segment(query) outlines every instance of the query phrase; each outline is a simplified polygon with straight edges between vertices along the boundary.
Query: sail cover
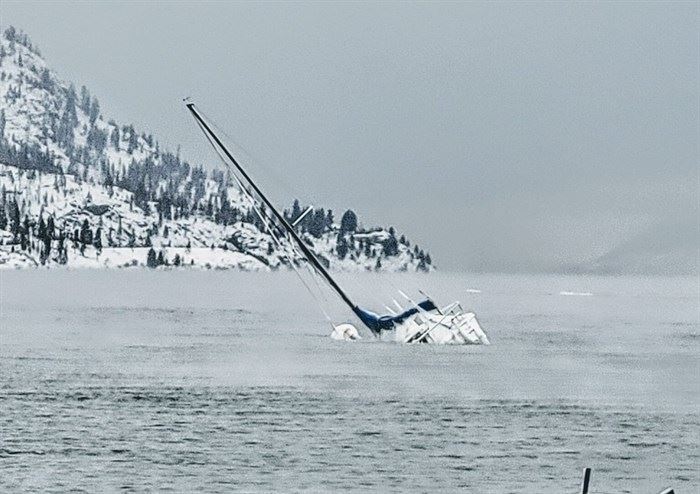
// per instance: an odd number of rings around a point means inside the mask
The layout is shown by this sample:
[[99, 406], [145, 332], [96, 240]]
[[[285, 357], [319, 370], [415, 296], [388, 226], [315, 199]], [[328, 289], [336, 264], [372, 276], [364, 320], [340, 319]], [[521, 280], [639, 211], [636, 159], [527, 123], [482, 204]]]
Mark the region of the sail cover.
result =
[[436, 310], [437, 308], [430, 298], [425, 300], [397, 315], [385, 315], [381, 316], [370, 311], [363, 309], [358, 306], [353, 307], [353, 311], [367, 327], [375, 333], [378, 333], [382, 330], [392, 330], [396, 324], [401, 324], [407, 318], [417, 313], [421, 310], [426, 311]]

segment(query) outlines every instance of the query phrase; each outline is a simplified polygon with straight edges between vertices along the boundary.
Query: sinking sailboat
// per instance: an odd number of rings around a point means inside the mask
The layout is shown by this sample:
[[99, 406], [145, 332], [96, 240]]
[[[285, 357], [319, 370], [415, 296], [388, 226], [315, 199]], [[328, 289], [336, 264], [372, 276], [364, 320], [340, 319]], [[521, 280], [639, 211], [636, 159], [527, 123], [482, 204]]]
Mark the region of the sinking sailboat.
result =
[[[378, 337], [387, 332], [393, 331], [397, 341], [405, 343], [469, 344], [489, 344], [489, 340], [479, 324], [474, 313], [464, 311], [458, 301], [441, 308], [429, 297], [419, 302], [413, 301], [406, 293], [400, 292], [406, 300], [405, 308], [396, 302], [397, 310], [387, 308], [388, 314], [381, 315], [359, 307], [340, 286], [295, 229], [300, 218], [291, 224], [276, 208], [224, 144], [192, 101], [186, 100], [186, 106], [193, 116], [200, 128], [231, 174], [243, 195], [247, 198], [269, 234], [278, 246], [289, 251], [289, 263], [310, 293], [314, 295], [312, 288], [304, 280], [297, 267], [300, 258], [306, 263], [312, 276], [317, 276], [327, 284], [350, 309], [357, 318], [374, 336]], [[321, 305], [322, 310], [333, 327], [331, 338], [352, 341], [360, 338], [360, 333], [352, 323], [334, 324]], [[260, 202], [267, 208], [259, 207]]]

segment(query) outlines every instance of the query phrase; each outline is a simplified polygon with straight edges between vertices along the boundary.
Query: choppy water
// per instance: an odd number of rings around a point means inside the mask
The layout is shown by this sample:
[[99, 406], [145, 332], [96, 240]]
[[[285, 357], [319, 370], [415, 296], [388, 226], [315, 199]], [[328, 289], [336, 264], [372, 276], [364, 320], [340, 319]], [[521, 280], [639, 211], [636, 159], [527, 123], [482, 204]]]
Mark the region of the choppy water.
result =
[[[532, 492], [577, 492], [583, 466], [593, 467], [593, 492], [657, 492], [670, 485], [678, 492], [698, 492], [700, 458], [698, 281], [694, 279], [479, 276], [456, 275], [343, 277], [349, 291], [377, 310], [376, 299], [390, 300], [392, 284], [410, 289], [421, 285], [445, 303], [458, 298], [476, 310], [494, 345], [487, 347], [402, 346], [387, 342], [338, 343], [326, 337], [330, 329], [291, 276], [224, 272], [34, 271], [0, 273], [0, 488], [3, 492], [85, 490], [265, 491]], [[333, 315], [343, 316], [343, 307], [333, 304]]]

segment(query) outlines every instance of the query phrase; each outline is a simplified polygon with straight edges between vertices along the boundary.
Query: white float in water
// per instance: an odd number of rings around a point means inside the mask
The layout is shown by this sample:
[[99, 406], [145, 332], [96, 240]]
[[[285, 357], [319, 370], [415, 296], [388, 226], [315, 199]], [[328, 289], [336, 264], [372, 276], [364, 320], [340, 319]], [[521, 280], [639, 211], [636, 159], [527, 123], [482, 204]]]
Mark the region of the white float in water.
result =
[[356, 327], [349, 323], [343, 323], [334, 327], [334, 329], [330, 335], [332, 339], [339, 340], [344, 340], [349, 341], [361, 339], [359, 332]]

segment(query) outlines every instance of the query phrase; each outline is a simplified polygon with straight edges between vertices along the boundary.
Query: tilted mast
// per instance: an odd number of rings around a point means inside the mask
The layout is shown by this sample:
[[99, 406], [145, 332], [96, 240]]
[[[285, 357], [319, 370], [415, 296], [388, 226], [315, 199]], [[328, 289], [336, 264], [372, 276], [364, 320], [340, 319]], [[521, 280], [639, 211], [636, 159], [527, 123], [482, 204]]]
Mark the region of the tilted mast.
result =
[[300, 237], [294, 229], [263, 193], [213, 131], [195, 108], [194, 102], [185, 104], [196, 120], [211, 137], [216, 144], [233, 164], [246, 181], [272, 212], [277, 219], [294, 240], [306, 258], [312, 265], [324, 278], [340, 297], [363, 322], [371, 331], [376, 332], [377, 328], [371, 327], [363, 318], [360, 314], [364, 313], [349, 297], [345, 292], [330, 275], [323, 265]]

